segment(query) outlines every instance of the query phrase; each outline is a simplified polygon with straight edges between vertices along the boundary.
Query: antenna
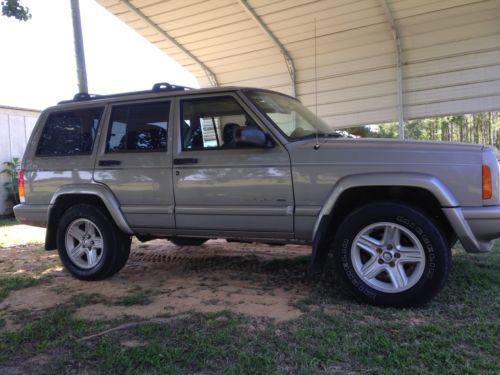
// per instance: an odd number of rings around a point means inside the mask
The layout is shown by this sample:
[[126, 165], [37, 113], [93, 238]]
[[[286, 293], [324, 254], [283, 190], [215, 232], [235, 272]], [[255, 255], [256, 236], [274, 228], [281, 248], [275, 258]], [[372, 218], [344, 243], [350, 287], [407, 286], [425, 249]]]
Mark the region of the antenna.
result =
[[[318, 103], [317, 96], [317, 43], [316, 16], [314, 19], [314, 77], [315, 99], [315, 114], [316, 118], [318, 116], [317, 109], [317, 101]], [[319, 144], [319, 134], [317, 128], [316, 131], [316, 143], [314, 147], [315, 150], [319, 149], [320, 145]]]

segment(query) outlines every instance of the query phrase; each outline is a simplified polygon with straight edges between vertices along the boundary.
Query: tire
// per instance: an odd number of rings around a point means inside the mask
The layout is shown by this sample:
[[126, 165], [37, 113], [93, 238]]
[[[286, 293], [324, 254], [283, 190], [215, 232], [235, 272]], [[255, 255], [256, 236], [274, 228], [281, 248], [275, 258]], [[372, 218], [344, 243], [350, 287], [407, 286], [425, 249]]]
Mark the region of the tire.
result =
[[121, 270], [128, 260], [130, 250], [131, 238], [120, 231], [109, 216], [100, 209], [92, 205], [80, 204], [71, 207], [64, 212], [58, 224], [57, 233], [57, 245], [60, 258], [65, 268], [76, 278], [83, 280], [101, 280], [111, 276]]
[[398, 307], [413, 307], [423, 305], [435, 296], [445, 285], [451, 266], [451, 253], [445, 238], [435, 223], [421, 211], [402, 203], [390, 202], [380, 202], [366, 205], [351, 213], [340, 225], [333, 241], [333, 256], [337, 271], [356, 296], [363, 300], [376, 305]]
[[169, 241], [176, 245], [180, 247], [185, 246], [200, 246], [205, 243], [208, 239], [209, 238], [201, 238], [181, 237], [172, 237], [174, 238], [169, 238]]

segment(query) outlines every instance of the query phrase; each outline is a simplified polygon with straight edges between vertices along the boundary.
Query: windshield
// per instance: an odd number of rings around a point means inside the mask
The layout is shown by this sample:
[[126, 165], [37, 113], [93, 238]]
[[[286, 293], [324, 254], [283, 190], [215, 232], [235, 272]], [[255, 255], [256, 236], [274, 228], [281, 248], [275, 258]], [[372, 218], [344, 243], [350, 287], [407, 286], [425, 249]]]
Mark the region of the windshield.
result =
[[271, 92], [248, 90], [246, 94], [262, 113], [263, 112], [291, 141], [318, 136], [321, 137], [329, 136], [338, 137], [343, 136], [339, 133], [332, 130], [329, 126], [316, 116], [300, 102], [290, 97]]

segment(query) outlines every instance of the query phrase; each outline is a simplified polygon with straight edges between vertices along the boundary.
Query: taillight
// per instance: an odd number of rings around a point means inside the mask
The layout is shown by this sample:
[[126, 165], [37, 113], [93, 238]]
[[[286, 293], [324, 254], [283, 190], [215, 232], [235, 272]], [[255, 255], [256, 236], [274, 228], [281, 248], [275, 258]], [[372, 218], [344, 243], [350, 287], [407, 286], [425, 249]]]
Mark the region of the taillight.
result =
[[20, 170], [18, 173], [18, 187], [19, 199], [21, 203], [24, 203], [25, 202], [25, 198], [24, 179], [24, 170]]
[[483, 199], [491, 199], [492, 197], [492, 186], [491, 171], [489, 166], [483, 164], [482, 169], [482, 195]]

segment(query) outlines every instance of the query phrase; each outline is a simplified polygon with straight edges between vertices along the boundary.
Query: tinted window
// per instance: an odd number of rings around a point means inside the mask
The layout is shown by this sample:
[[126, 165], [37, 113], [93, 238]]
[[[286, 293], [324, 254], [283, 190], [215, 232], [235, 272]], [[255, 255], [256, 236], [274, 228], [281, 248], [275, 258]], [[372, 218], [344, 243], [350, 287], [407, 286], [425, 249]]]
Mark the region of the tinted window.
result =
[[77, 155], [91, 154], [99, 122], [104, 108], [97, 109], [89, 109], [54, 113], [49, 116], [42, 133], [37, 150], [37, 155], [48, 156]]
[[107, 152], [132, 152], [165, 151], [167, 148], [167, 135], [170, 103], [169, 101], [152, 103], [117, 106], [113, 108], [112, 112], [110, 129], [107, 141]]
[[238, 128], [242, 128], [248, 126], [257, 126], [254, 122], [239, 105], [233, 97], [218, 97], [214, 98], [187, 100], [182, 101], [181, 128], [183, 150], [193, 150], [221, 148], [233, 148], [237, 147], [235, 142], [234, 135]]

